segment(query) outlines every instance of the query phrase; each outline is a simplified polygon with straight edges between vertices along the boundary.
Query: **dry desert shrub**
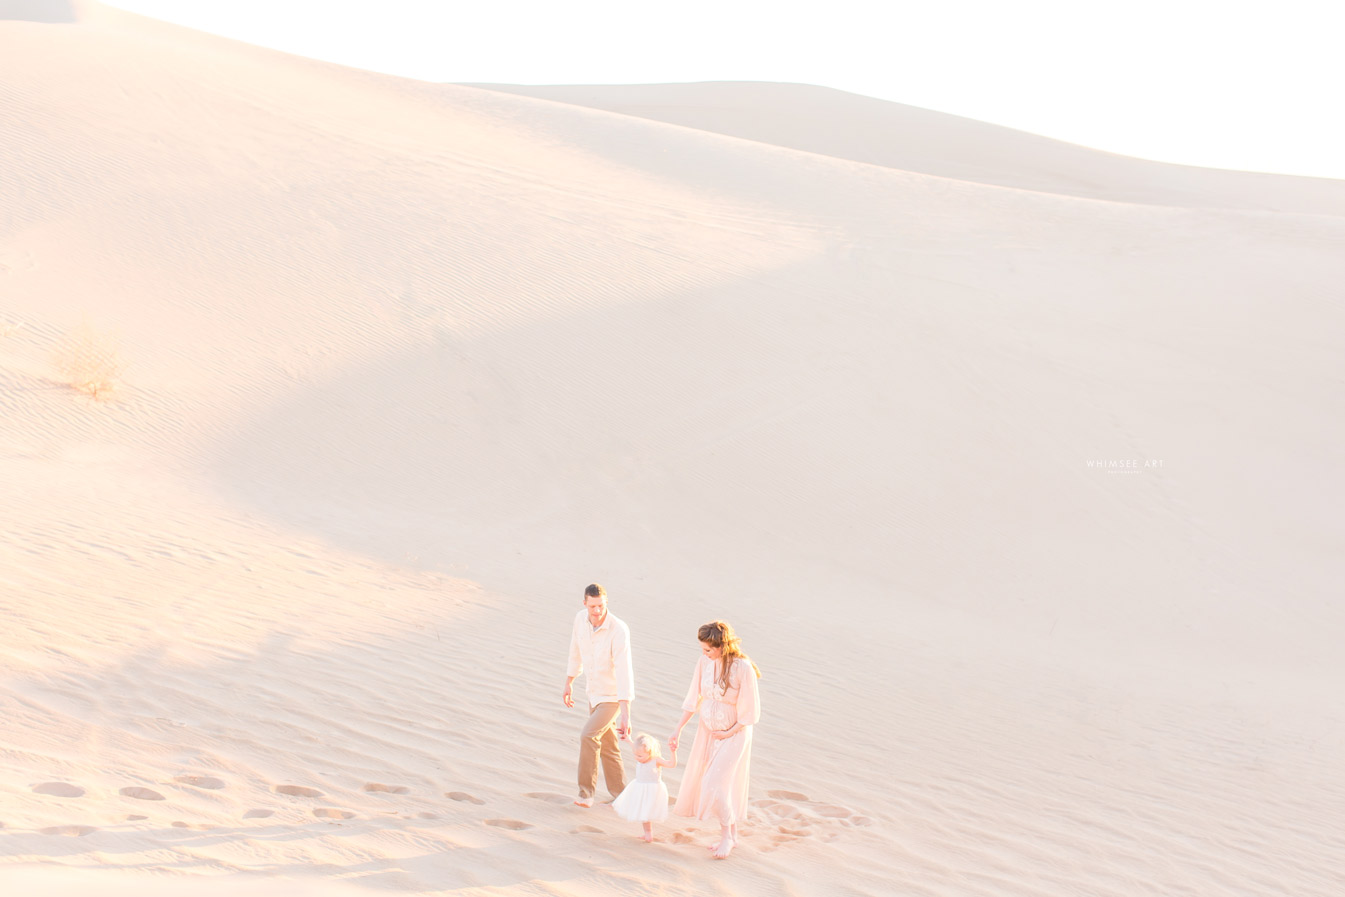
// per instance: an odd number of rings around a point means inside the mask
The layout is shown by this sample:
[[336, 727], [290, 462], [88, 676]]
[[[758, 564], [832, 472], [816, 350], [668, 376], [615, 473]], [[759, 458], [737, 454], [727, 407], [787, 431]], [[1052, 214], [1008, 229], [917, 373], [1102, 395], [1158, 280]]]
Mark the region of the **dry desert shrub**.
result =
[[53, 361], [64, 382], [75, 389], [85, 393], [96, 399], [110, 399], [125, 368], [116, 338], [101, 332], [86, 323], [67, 334], [57, 345], [53, 354]]

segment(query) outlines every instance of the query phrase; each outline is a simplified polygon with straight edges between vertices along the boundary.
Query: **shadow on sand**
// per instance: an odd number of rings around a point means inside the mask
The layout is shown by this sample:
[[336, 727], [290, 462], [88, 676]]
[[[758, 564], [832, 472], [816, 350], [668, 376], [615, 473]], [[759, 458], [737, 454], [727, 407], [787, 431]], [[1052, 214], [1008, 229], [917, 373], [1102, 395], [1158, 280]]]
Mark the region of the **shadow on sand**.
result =
[[0, 0], [0, 20], [17, 20], [53, 24], [75, 23], [79, 21], [78, 11], [75, 3], [70, 0]]

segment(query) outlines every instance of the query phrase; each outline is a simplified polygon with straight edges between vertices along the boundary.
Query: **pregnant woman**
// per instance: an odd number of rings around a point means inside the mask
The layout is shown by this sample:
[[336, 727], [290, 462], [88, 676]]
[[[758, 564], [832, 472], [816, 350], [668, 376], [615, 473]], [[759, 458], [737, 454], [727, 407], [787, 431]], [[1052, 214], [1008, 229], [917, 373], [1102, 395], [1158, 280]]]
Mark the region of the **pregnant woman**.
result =
[[760, 719], [758, 683], [760, 671], [741, 650], [740, 642], [728, 622], [716, 621], [701, 626], [697, 633], [702, 649], [683, 708], [683, 716], [668, 744], [675, 752], [682, 730], [695, 713], [699, 711], [698, 727], [674, 813], [701, 819], [716, 818], [721, 826], [720, 840], [713, 848], [714, 858], [727, 858], [737, 841], [737, 824], [747, 810], [750, 759], [753, 727]]

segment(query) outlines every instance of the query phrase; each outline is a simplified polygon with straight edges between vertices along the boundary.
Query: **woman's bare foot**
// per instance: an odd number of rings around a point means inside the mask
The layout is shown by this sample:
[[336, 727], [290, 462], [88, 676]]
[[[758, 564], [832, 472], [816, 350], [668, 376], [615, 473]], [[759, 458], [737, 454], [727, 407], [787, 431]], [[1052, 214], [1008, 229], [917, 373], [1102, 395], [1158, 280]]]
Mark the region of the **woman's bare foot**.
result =
[[707, 846], [717, 858], [726, 857], [736, 843], [736, 826], [722, 826], [720, 839]]

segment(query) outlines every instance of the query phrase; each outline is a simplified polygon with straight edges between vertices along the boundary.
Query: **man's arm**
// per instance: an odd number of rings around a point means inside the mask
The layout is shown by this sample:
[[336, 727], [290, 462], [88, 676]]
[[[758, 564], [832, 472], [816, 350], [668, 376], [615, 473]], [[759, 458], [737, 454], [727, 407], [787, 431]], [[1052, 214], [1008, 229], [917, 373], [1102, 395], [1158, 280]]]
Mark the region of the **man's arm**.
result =
[[567, 678], [562, 697], [563, 702], [567, 708], [573, 706], [572, 686], [575, 680], [583, 670], [582, 655], [579, 644], [579, 629], [576, 624], [572, 628], [567, 667]]
[[619, 736], [629, 738], [632, 734], [631, 707], [634, 697], [634, 684], [633, 661], [628, 627], [623, 623], [614, 635], [613, 642], [613, 666], [620, 712], [617, 730]]

